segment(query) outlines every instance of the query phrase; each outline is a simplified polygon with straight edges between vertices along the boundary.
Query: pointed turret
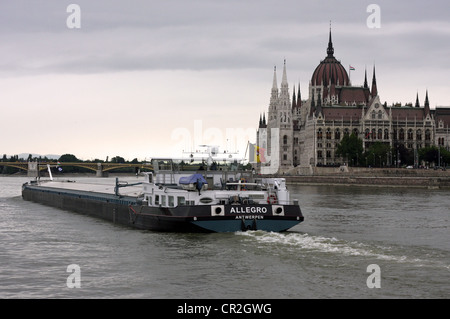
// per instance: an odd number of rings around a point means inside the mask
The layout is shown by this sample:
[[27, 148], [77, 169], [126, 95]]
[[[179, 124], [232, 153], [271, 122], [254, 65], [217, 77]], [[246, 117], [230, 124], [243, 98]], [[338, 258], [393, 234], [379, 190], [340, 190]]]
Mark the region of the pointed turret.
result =
[[311, 105], [310, 103], [312, 111], [315, 111], [315, 101], [314, 90], [312, 91], [311, 100]]
[[286, 60], [284, 60], [283, 72], [281, 86], [279, 97], [279, 103], [280, 109], [287, 109], [291, 107], [292, 105], [290, 100], [289, 87], [287, 79], [286, 64]]
[[287, 87], [288, 85], [287, 79], [286, 64], [286, 58], [284, 61], [283, 72], [281, 85], [282, 89], [283, 87]]
[[331, 27], [331, 21], [330, 23], [329, 40], [327, 50], [327, 56], [329, 57], [333, 57], [334, 53], [333, 42], [332, 44]]
[[429, 101], [428, 94], [428, 90], [426, 90], [426, 95], [424, 105], [424, 109], [425, 115], [429, 114], [430, 112]]
[[296, 108], [297, 104], [295, 89], [295, 85], [294, 84], [293, 90], [292, 105], [292, 109]]
[[377, 88], [376, 79], [375, 70], [375, 66], [374, 64], [373, 71], [373, 75], [372, 84], [371, 93], [372, 97], [374, 97], [378, 95]]
[[273, 84], [272, 89], [272, 94], [275, 90], [278, 94], [277, 78], [276, 73], [276, 66], [274, 66]]
[[277, 113], [278, 98], [279, 94], [278, 92], [277, 81], [276, 66], [274, 66], [273, 83], [271, 91], [271, 95], [269, 104], [268, 119], [269, 122], [275, 120], [276, 120], [277, 116], [276, 111]]
[[298, 86], [297, 101], [297, 107], [300, 108], [302, 104], [301, 96], [300, 87], [300, 82]]
[[417, 92], [416, 98], [415, 107], [418, 108], [420, 107], [419, 98], [418, 99], [418, 94]]
[[367, 69], [365, 69], [365, 77], [364, 84], [364, 88], [368, 88], [367, 75]]

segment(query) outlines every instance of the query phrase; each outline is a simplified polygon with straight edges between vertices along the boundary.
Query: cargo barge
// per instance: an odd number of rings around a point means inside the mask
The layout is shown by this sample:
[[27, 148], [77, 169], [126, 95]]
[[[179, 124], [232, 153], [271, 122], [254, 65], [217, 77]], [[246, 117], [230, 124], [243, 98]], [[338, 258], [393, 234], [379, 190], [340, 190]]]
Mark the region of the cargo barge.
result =
[[230, 232], [250, 230], [259, 230], [279, 232], [286, 231], [304, 220], [298, 201], [290, 199], [284, 178], [258, 178], [249, 173], [234, 171], [208, 170], [186, 171], [180, 170], [180, 166], [169, 159], [158, 159], [153, 161], [154, 172], [145, 173], [142, 181], [130, 184], [118, 180], [112, 185], [79, 183], [72, 181], [46, 181], [36, 180], [23, 184], [22, 191], [23, 199], [99, 218], [134, 228], [156, 231], [181, 232]]

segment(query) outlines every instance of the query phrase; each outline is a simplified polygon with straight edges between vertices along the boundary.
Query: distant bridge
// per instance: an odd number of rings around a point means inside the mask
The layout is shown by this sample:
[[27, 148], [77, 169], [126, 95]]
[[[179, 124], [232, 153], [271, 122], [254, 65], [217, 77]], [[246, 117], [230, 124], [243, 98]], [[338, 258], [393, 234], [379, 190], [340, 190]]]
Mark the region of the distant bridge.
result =
[[0, 166], [14, 167], [28, 172], [28, 176], [32, 176], [33, 177], [38, 175], [38, 171], [46, 170], [49, 164], [50, 167], [80, 167], [85, 168], [90, 170], [95, 171], [97, 176], [103, 176], [103, 173], [109, 171], [117, 169], [126, 168], [133, 168], [142, 169], [153, 170], [153, 166], [151, 164], [133, 163], [97, 163], [75, 162], [11, 162], [0, 162]]

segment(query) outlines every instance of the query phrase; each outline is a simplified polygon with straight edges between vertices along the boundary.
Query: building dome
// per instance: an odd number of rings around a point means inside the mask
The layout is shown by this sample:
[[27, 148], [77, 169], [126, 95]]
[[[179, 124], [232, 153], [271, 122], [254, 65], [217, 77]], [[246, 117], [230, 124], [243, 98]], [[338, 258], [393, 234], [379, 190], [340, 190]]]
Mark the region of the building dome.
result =
[[327, 57], [318, 65], [313, 74], [311, 80], [311, 85], [316, 86], [322, 85], [327, 86], [329, 85], [331, 79], [331, 84], [342, 86], [346, 86], [349, 85], [349, 77], [347, 72], [340, 62], [334, 56], [334, 49], [332, 44], [331, 35], [331, 31], [330, 29], [329, 41], [327, 51]]

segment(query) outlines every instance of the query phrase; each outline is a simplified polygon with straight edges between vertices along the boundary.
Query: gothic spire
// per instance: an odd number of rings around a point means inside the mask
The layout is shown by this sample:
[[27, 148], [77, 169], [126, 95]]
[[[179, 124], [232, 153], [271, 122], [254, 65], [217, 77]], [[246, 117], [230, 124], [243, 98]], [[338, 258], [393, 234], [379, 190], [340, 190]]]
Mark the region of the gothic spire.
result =
[[281, 85], [283, 86], [284, 85], [282, 84], [287, 85], [287, 81], [286, 66], [286, 59], [284, 59], [284, 63], [283, 72], [282, 81]]
[[297, 102], [295, 90], [295, 86], [294, 84], [293, 90], [292, 105], [292, 109], [293, 109], [297, 106]]
[[277, 83], [276, 70], [276, 66], [274, 66], [274, 70], [273, 83], [272, 90], [276, 89], [277, 90], [278, 90]]
[[373, 68], [373, 73], [372, 86], [371, 93], [372, 97], [374, 97], [378, 95], [377, 88], [376, 80], [375, 69], [375, 64]]
[[301, 97], [300, 86], [300, 81], [298, 86], [297, 101], [297, 107], [301, 107], [302, 103]]
[[424, 106], [425, 115], [430, 113], [429, 101], [428, 94], [428, 90], [426, 90], [426, 96]]
[[417, 91], [416, 100], [415, 107], [418, 108], [420, 107], [419, 98], [418, 97], [418, 93]]
[[367, 69], [365, 69], [365, 77], [364, 84], [364, 88], [368, 88], [367, 75]]
[[333, 48], [331, 32], [331, 21], [330, 23], [329, 40], [328, 44], [327, 53], [328, 57], [333, 57], [334, 53], [334, 48]]

